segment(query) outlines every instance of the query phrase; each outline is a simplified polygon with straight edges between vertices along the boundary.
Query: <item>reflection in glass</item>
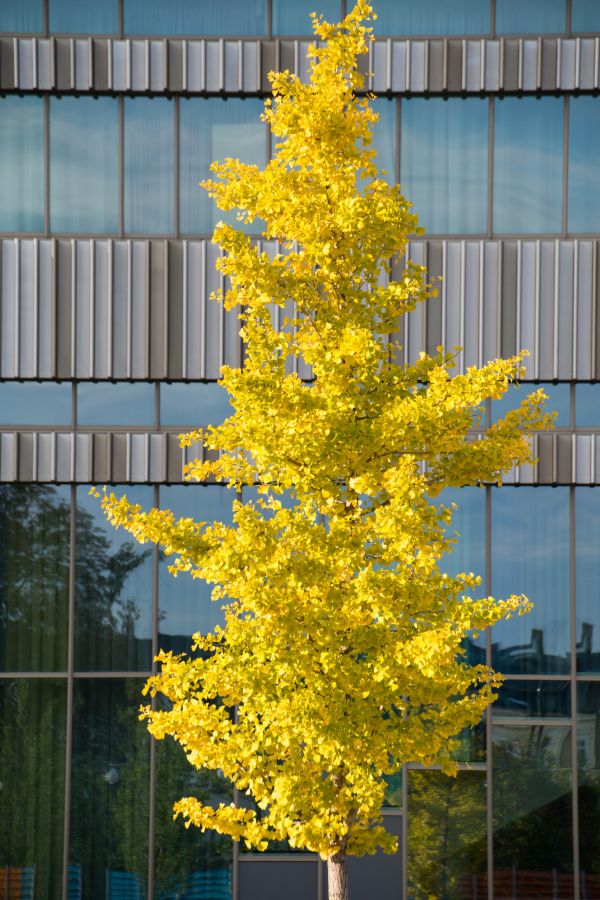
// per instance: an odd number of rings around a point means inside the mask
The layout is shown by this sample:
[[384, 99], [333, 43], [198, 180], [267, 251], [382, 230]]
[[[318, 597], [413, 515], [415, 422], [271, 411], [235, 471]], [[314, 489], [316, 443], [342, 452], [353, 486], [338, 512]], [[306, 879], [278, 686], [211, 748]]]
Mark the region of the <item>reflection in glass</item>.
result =
[[126, 98], [124, 102], [124, 120], [125, 124], [124, 153], [125, 231], [137, 233], [169, 233], [173, 231], [174, 131], [174, 104], [170, 98]]
[[[224, 623], [220, 605], [211, 601], [212, 585], [198, 579], [192, 579], [188, 573], [181, 573], [175, 578], [167, 571], [170, 560], [161, 554], [159, 570], [159, 629], [158, 644], [160, 649], [184, 652], [189, 650], [191, 635], [196, 632], [209, 633], [215, 625]], [[232, 503], [236, 495], [221, 485], [174, 485], [160, 487], [160, 505], [173, 511], [176, 518], [190, 517], [197, 521], [210, 522], [219, 521], [229, 525], [232, 520]]]
[[225, 900], [231, 896], [232, 884], [232, 841], [210, 829], [203, 833], [197, 828], [186, 829], [181, 818], [173, 821], [173, 803], [182, 797], [191, 795], [211, 804], [230, 803], [233, 799], [231, 785], [215, 772], [195, 769], [187, 760], [181, 747], [169, 737], [156, 743], [156, 817], [154, 873], [156, 889], [165, 900], [177, 897], [213, 897]]
[[2, 484], [0, 488], [0, 671], [65, 671], [67, 667], [67, 630], [69, 571], [70, 493], [68, 488], [31, 484]]
[[0, 207], [0, 231], [32, 232], [44, 230], [44, 101], [42, 97], [13, 95], [0, 97], [0, 196], [2, 200]]
[[503, 673], [567, 673], [569, 669], [569, 489], [565, 487], [552, 488], [506, 487], [501, 490], [492, 489], [491, 526], [491, 561], [492, 595], [503, 598], [513, 594], [525, 594], [534, 604], [533, 611], [497, 624], [492, 628], [492, 665]]
[[33, 425], [37, 426], [54, 425], [69, 425], [71, 421], [71, 384], [64, 382], [0, 382], [0, 425]]
[[[571, 728], [542, 724], [532, 726], [495, 724], [493, 732], [494, 897], [573, 897], [571, 753]], [[511, 884], [513, 893], [508, 892]]]
[[[153, 548], [142, 547], [121, 529], [117, 530], [106, 522], [98, 499], [90, 496], [86, 485], [77, 488], [75, 588], [75, 634], [74, 665], [76, 671], [149, 671], [152, 659], [153, 612]], [[147, 510], [153, 505], [153, 489], [149, 486], [128, 486], [115, 489], [118, 495], [125, 493], [130, 502], [140, 504]]]
[[570, 698], [570, 683], [566, 681], [547, 681], [519, 680], [507, 679], [498, 691], [498, 699], [492, 707], [493, 718], [506, 717], [569, 717], [571, 705]]
[[138, 717], [143, 681], [131, 679], [75, 679], [73, 696], [73, 737], [69, 863], [71, 877], [80, 880], [83, 898], [145, 898], [148, 865], [149, 757], [150, 738], [144, 723]]
[[287, 0], [272, 0], [272, 31], [274, 35], [303, 35], [312, 36], [313, 32], [310, 14], [315, 12], [330, 22], [338, 22], [341, 18], [341, 5], [340, 0], [321, 0], [317, 3], [312, 0], [296, 0], [292, 3]]
[[[494, 207], [494, 231], [503, 233], [512, 232], [557, 232], [561, 230], [562, 218], [563, 111], [563, 98], [506, 97], [495, 102], [493, 199]], [[520, 3], [521, 8], [527, 8], [526, 4]]]
[[410, 900], [429, 900], [432, 896], [449, 900], [462, 900], [466, 897], [486, 897], [486, 794], [485, 773], [460, 771], [455, 779], [436, 771], [422, 771], [410, 770], [408, 784], [408, 879]]
[[422, 224], [431, 233], [473, 233], [486, 231], [487, 209], [488, 113], [489, 107], [487, 101], [477, 98], [461, 99], [428, 98], [404, 100], [401, 112], [401, 154], [400, 177], [404, 194], [413, 204]]
[[600, 427], [600, 384], [594, 384], [578, 383], [575, 387], [575, 424], [577, 428], [591, 428], [595, 429]]
[[77, 425], [89, 426], [94, 425], [112, 426], [123, 425], [134, 426], [153, 425], [155, 416], [154, 401], [155, 389], [153, 383], [139, 382], [122, 382], [118, 383], [100, 382], [82, 382], [77, 385]]
[[[62, 896], [63, 837], [65, 766], [66, 705], [67, 699], [66, 680], [52, 679], [0, 681], [0, 896], [6, 900], [34, 897], [38, 900], [53, 900]], [[7, 881], [10, 888], [5, 892]]]
[[[571, 232], [600, 231], [600, 209], [597, 201], [600, 193], [600, 174], [598, 164], [600, 148], [600, 104], [597, 97], [584, 96], [580, 97], [574, 96], [569, 101], [568, 213], [568, 227]], [[600, 3], [597, 8], [600, 12]]]
[[555, 427], [570, 427], [570, 385], [566, 383], [555, 384], [551, 383], [535, 384], [525, 382], [511, 384], [502, 398], [491, 402], [491, 419], [493, 423], [504, 417], [508, 411], [518, 408], [528, 395], [542, 388], [549, 399], [545, 403], [546, 412], [556, 412]]
[[397, 100], [380, 97], [374, 102], [374, 108], [379, 117], [373, 128], [373, 147], [377, 153], [375, 163], [380, 169], [385, 170], [388, 183], [393, 184], [397, 183], [396, 170], [396, 118]]
[[600, 900], [600, 829], [597, 825], [600, 821], [600, 682], [578, 682], [577, 687], [577, 744], [579, 823], [580, 881], [582, 887], [581, 896], [594, 900]]
[[54, 33], [75, 34], [114, 34], [118, 32], [118, 0], [72, 0], [49, 0], [49, 23], [50, 31]]
[[225, 389], [216, 383], [175, 383], [162, 383], [160, 387], [161, 417], [161, 424], [200, 427], [221, 424], [233, 411], [229, 404], [228, 395]]
[[110, 97], [69, 97], [50, 97], [51, 226], [53, 231], [103, 233], [118, 231], [118, 148], [118, 99]]
[[[181, 231], [185, 234], [210, 234], [218, 220], [234, 223], [240, 227], [235, 218], [235, 211], [225, 213], [219, 210], [198, 183], [210, 176], [209, 166], [214, 160], [222, 161], [227, 157], [239, 158], [242, 162], [262, 166], [266, 163], [266, 138], [265, 125], [258, 120], [263, 107], [262, 99], [254, 98], [233, 98], [226, 100], [218, 98], [182, 99], [180, 106], [180, 179]], [[257, 231], [255, 223], [245, 229]]]
[[600, 4], [595, 0], [571, 0], [571, 31], [575, 33], [594, 33], [600, 31]]
[[600, 672], [600, 488], [595, 487], [589, 488], [578, 487], [575, 496], [575, 524], [576, 606], [577, 672]]
[[380, 0], [376, 5], [377, 19], [374, 25], [374, 33], [381, 35], [423, 35], [484, 34], [489, 32], [489, 3], [481, 0], [455, 0], [441, 3], [437, 0], [421, 0], [417, 3], [406, 0]]
[[528, 0], [524, 2], [520, 0], [496, 0], [496, 32], [500, 34], [560, 33], [564, 32], [566, 24], [566, 5], [565, 0]]
[[123, 17], [125, 34], [154, 35], [192, 35], [200, 36], [213, 35], [264, 35], [266, 30], [266, 0], [230, 0], [226, 3], [211, 3], [194, 0], [171, 0], [167, 3], [162, 0], [123, 0]]
[[43, 0], [19, 0], [19, 2], [8, 2], [0, 2], [0, 32], [31, 33], [42, 32], [44, 28], [43, 19]]

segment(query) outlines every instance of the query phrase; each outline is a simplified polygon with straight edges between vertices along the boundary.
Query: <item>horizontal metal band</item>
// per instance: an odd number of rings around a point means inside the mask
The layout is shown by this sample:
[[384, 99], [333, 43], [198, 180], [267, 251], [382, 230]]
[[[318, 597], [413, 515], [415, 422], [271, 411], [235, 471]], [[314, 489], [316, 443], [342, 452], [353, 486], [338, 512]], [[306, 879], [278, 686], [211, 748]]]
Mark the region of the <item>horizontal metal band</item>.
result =
[[[76, 432], [63, 430], [39, 432], [0, 432], [0, 482], [85, 483], [181, 483], [184, 464], [205, 453], [199, 444], [181, 449], [177, 434], [160, 432]], [[556, 432], [532, 437], [534, 452], [538, 460], [535, 466], [516, 467], [503, 479], [506, 485], [542, 485], [563, 484], [600, 485], [600, 434], [576, 434]]]
[[[6, 239], [0, 242], [0, 379], [118, 379], [217, 380], [223, 365], [240, 366], [243, 354], [237, 315], [210, 301], [210, 294], [224, 285], [215, 268], [219, 248], [206, 240]], [[527, 349], [526, 376], [532, 380], [600, 380], [600, 286], [598, 282], [598, 239], [508, 239], [504, 240], [419, 240], [408, 246], [411, 259], [428, 267], [430, 279], [441, 277], [438, 297], [420, 306], [405, 318], [399, 339], [406, 361], [415, 360], [421, 351], [434, 352], [437, 346], [464, 348], [457, 358], [457, 371]], [[276, 253], [276, 244], [263, 242], [263, 249]], [[300, 364], [298, 374], [307, 378], [310, 372]]]
[[[310, 40], [204, 39], [200, 40], [6, 37], [0, 39], [0, 89], [26, 91], [70, 91], [214, 94], [248, 94], [269, 92], [268, 71], [287, 69], [307, 78], [306, 53]], [[600, 36], [573, 38], [377, 39], [361, 62], [369, 89], [382, 93], [445, 93], [546, 92], [600, 89]]]

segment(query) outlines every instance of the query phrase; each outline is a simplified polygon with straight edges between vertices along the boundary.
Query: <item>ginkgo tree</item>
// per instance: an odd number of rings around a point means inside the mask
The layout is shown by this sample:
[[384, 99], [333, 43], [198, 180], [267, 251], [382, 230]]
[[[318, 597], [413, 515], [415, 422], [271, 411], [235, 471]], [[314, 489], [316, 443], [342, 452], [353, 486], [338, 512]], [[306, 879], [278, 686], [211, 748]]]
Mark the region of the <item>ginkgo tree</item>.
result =
[[[503, 419], [483, 430], [486, 399], [501, 397], [520, 370], [521, 356], [453, 374], [456, 349], [421, 356], [414, 364], [402, 364], [397, 338], [404, 316], [436, 293], [422, 269], [406, 261], [402, 276], [390, 281], [392, 262], [403, 258], [409, 236], [420, 232], [410, 205], [377, 167], [371, 132], [377, 117], [356, 62], [371, 40], [369, 3], [361, 0], [339, 25], [313, 19], [318, 42], [310, 48], [310, 78], [305, 84], [288, 71], [269, 75], [273, 89], [263, 114], [276, 140], [273, 157], [263, 169], [231, 159], [212, 164], [213, 179], [203, 184], [222, 210], [236, 210], [241, 223], [259, 222], [273, 252], [258, 245], [241, 229], [219, 222], [213, 235], [223, 252], [217, 265], [230, 287], [215, 299], [239, 311], [245, 355], [243, 368], [224, 368], [220, 382], [231, 398], [232, 414], [223, 424], [181, 437], [185, 444], [201, 441], [209, 452], [186, 467], [188, 480], [217, 480], [232, 489], [233, 525], [175, 518], [169, 510], [144, 510], [106, 493], [102, 502], [109, 519], [141, 540], [157, 542], [173, 560], [172, 570], [214, 583], [213, 599], [223, 604], [225, 625], [194, 637], [195, 657], [160, 654], [161, 671], [149, 680], [148, 691], [166, 696], [168, 704], [142, 711], [155, 738], [171, 735], [182, 745], [192, 766], [221, 771], [239, 792], [240, 803], [213, 807], [191, 796], [178, 800], [173, 808], [191, 824], [223, 833], [261, 850], [276, 840], [320, 854], [328, 863], [330, 898], [347, 898], [346, 856], [396, 850], [396, 839], [384, 829], [381, 811], [387, 778], [407, 763], [438, 764], [451, 775], [456, 734], [481, 719], [500, 677], [483, 665], [468, 665], [461, 645], [465, 637], [529, 607], [523, 595], [500, 600], [480, 596], [480, 579], [473, 574], [445, 575], [442, 559], [453, 547], [452, 508], [438, 496], [445, 487], [497, 482], [512, 465], [532, 463], [530, 432], [549, 425], [541, 392], [533, 393]], [[246, 486], [257, 485], [257, 499], [242, 503], [234, 498]], [[299, 359], [309, 366], [313, 377], [303, 380], [296, 373]], [[274, 327], [275, 307], [283, 309], [283, 328]]]

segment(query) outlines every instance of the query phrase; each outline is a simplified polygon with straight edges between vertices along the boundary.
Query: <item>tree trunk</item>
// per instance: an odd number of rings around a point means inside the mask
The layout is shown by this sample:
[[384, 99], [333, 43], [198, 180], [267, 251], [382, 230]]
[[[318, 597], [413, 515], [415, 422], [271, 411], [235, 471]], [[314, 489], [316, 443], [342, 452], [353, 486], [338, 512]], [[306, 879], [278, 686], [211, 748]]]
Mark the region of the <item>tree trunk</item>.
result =
[[328, 881], [328, 900], [349, 900], [347, 872], [347, 861], [345, 853], [341, 851], [327, 859]]

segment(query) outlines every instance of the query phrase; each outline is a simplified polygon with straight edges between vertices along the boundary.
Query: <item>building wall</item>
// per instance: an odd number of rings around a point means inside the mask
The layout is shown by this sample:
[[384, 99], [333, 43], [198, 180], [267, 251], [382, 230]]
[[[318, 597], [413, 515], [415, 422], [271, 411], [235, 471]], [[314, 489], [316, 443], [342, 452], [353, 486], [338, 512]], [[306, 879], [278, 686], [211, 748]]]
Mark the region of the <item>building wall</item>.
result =
[[[171, 801], [188, 792], [228, 799], [232, 794], [216, 775], [193, 772], [174, 744], [151, 742], [135, 710], [158, 648], [183, 651], [193, 631], [213, 626], [220, 614], [205, 587], [168, 576], [165, 559], [106, 527], [88, 485], [108, 482], [140, 504], [170, 506], [177, 514], [228, 520], [231, 496], [217, 485], [183, 485], [181, 467], [199, 448], [179, 449], [178, 433], [227, 414], [215, 381], [222, 365], [243, 362], [236, 318], [208, 300], [220, 283], [210, 237], [217, 215], [198, 186], [213, 158], [234, 155], [263, 165], [270, 153], [270, 138], [258, 118], [270, 69], [288, 68], [306, 77], [307, 18], [313, 3], [296, 0], [226, 0], [214, 8], [181, 0], [25, 0], [0, 5], [0, 895], [47, 898], [197, 897], [241, 900], [326, 897], [325, 866], [311, 854], [250, 854], [214, 835], [201, 835], [171, 822]], [[600, 7], [595, 0], [419, 0], [379, 0], [376, 40], [364, 65], [380, 116], [374, 141], [390, 179], [400, 180], [428, 232], [410, 245], [410, 256], [442, 279], [439, 297], [408, 316], [399, 338], [407, 361], [439, 345], [461, 346], [456, 370], [528, 349], [526, 381], [544, 385], [558, 415], [555, 433], [535, 436], [537, 466], [509, 474], [507, 488], [463, 489], [444, 496], [460, 504], [454, 521], [461, 538], [449, 566], [480, 572], [491, 592], [526, 591], [536, 602], [535, 612], [468, 643], [471, 659], [491, 662], [508, 675], [499, 699], [482, 726], [463, 738], [458, 779], [409, 768], [389, 787], [385, 822], [401, 839], [397, 855], [352, 861], [352, 898], [455, 899], [514, 897], [600, 898], [600, 560], [599, 244], [600, 234]], [[526, 385], [487, 409], [490, 422], [524, 395]], [[343, 13], [338, 0], [326, 0], [318, 7], [333, 20]]]

